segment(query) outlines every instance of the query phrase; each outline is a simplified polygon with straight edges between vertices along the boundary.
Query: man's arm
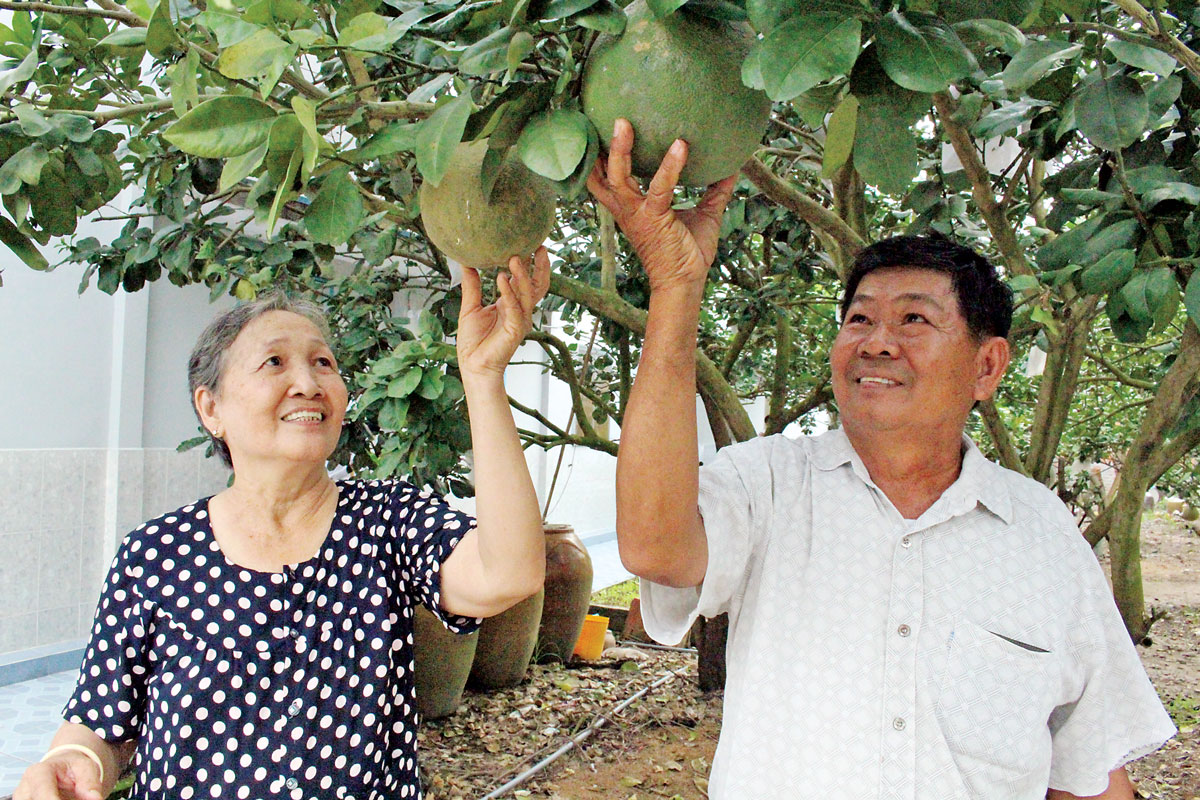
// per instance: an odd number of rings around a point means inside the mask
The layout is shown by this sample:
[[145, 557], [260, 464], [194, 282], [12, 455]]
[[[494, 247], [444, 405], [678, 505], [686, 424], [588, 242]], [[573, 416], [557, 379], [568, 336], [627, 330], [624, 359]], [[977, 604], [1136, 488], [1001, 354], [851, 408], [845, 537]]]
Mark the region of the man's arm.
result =
[[616, 479], [618, 544], [623, 564], [635, 574], [669, 586], [696, 586], [703, 581], [708, 563], [707, 541], [698, 508], [698, 450], [695, 405], [695, 353], [699, 311], [708, 271], [714, 257], [722, 213], [733, 189], [734, 176], [714, 185], [696, 208], [677, 212], [671, 208], [673, 190], [686, 159], [686, 143], [678, 140], [667, 154], [645, 195], [629, 172], [634, 131], [626, 120], [617, 120], [607, 163], [601, 158], [589, 179], [589, 189], [610, 211], [636, 251], [650, 281], [651, 295], [642, 356], [622, 424]]
[[[1134, 788], [1129, 778], [1125, 767], [1121, 767], [1109, 773], [1109, 786], [1101, 795], [1087, 796], [1095, 800], [1133, 800], [1135, 796]], [[1049, 789], [1047, 793], [1047, 800], [1086, 800], [1086, 798], [1056, 789]]]

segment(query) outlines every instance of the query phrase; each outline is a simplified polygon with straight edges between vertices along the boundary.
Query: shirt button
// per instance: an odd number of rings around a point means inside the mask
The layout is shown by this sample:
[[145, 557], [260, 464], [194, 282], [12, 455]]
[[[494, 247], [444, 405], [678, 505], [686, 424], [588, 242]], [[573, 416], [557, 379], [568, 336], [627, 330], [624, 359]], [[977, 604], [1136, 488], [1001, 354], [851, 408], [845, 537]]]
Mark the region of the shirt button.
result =
[[295, 790], [298, 786], [298, 780], [294, 777], [292, 777], [287, 780], [285, 786], [290, 790]]
[[896, 717], [893, 721], [893, 726], [895, 730], [900, 731], [904, 730], [906, 726], [906, 721], [901, 717]]
[[911, 536], [906, 536], [901, 539], [901, 545], [906, 548], [911, 546]]
[[897, 633], [902, 637], [906, 637], [910, 635], [911, 631], [910, 627], [906, 624], [901, 624], [897, 629]]
[[301, 709], [302, 703], [300, 699], [295, 699], [289, 707], [288, 712], [289, 715], [293, 716], [298, 713]]

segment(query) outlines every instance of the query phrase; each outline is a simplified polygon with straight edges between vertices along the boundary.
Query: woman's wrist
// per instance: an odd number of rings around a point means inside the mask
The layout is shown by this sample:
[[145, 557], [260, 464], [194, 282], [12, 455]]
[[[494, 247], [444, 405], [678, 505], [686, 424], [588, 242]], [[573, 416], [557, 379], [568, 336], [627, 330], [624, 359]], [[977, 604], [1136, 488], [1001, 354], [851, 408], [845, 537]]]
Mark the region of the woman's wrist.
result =
[[55, 746], [46, 752], [40, 761], [45, 762], [62, 753], [71, 752], [82, 754], [94, 763], [99, 773], [98, 783], [104, 784], [105, 769], [103, 762], [99, 754], [94, 750], [86, 745], [75, 743], [68, 743]]

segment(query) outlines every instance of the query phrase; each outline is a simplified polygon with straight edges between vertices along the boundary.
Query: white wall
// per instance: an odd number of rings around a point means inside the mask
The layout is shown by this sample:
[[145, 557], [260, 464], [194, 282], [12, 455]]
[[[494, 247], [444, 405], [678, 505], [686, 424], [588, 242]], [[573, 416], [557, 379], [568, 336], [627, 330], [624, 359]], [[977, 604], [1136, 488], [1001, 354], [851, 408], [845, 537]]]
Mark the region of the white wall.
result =
[[198, 425], [188, 397], [186, 368], [191, 349], [206, 325], [219, 313], [235, 305], [233, 299], [225, 296], [209, 304], [209, 289], [201, 285], [178, 287], [160, 280], [142, 291], [149, 293], [147, 328], [150, 332], [145, 345], [144, 405], [141, 427], [142, 446], [149, 448], [174, 448], [182, 441], [198, 435]]
[[93, 289], [78, 296], [79, 269], [68, 265], [50, 274], [36, 273], [0, 246], [4, 285], [0, 289], [0, 448], [61, 448], [104, 447], [108, 425], [113, 299]]

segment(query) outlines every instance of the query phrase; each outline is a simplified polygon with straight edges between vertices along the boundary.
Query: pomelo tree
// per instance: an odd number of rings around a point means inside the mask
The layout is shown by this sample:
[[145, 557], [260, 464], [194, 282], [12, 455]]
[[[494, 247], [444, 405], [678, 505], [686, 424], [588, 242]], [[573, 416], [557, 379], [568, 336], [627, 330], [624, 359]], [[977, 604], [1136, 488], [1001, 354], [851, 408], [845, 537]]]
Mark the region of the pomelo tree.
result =
[[[355, 399], [337, 459], [364, 472], [402, 474], [467, 493], [462, 455], [469, 444], [450, 344], [457, 300], [447, 260], [429, 244], [419, 216], [419, 187], [439, 184], [460, 141], [489, 140], [483, 184], [512, 153], [559, 194], [552, 296], [571, 336], [535, 331], [552, 373], [572, 387], [575, 424], [527, 409], [529, 446], [581, 446], [616, 452], [595, 422], [622, 416], [645, 320], [647, 286], [631, 255], [581, 188], [602, 140], [582, 109], [581, 82], [592, 48], [625, 30], [626, 12], [611, 0], [479, 0], [475, 2], [248, 0], [0, 0], [11, 16], [1, 28], [0, 119], [0, 240], [33, 269], [78, 269], [83, 287], [135, 291], [154, 279], [245, 297], [279, 284], [321, 297], [331, 313]], [[1045, 482], [1078, 507], [1089, 541], [1110, 541], [1114, 590], [1130, 634], [1141, 640], [1153, 621], [1142, 596], [1138, 535], [1144, 492], [1155, 482], [1190, 492], [1200, 431], [1200, 279], [1192, 279], [1200, 240], [1196, 113], [1200, 106], [1199, 18], [1191, 2], [1047, 0], [818, 0], [644, 0], [655, 19], [687, 14], [709, 25], [748, 25], [756, 37], [742, 64], [720, 64], [774, 104], [759, 150], [744, 166], [708, 288], [697, 360], [701, 397], [719, 445], [756, 435], [743, 401], [764, 398], [768, 433], [836, 418], [826, 361], [842, 274], [854, 253], [870, 240], [905, 231], [937, 230], [967, 239], [1001, 264], [1018, 295], [1014, 374], [972, 423], [981, 442], [1002, 463]], [[80, 216], [109, 215], [114, 196], [132, 185], [138, 197], [117, 240], [73, 237]], [[1088, 490], [1067, 465], [1101, 459], [1121, 470], [1113, 492]], [[387, 304], [409, 290], [430, 298], [419, 320], [394, 319]], [[721, 108], [731, 95], [696, 94], [699, 76], [675, 85], [692, 106]]]

